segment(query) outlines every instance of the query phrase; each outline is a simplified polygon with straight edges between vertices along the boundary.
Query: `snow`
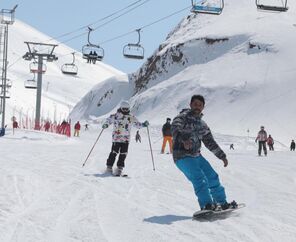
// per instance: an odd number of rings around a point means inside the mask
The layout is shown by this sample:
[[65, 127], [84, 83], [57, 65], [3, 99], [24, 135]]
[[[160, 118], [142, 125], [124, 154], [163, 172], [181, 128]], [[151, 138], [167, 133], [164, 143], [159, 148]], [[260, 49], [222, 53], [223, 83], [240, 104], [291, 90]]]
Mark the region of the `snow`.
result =
[[[296, 33], [295, 2], [290, 1], [288, 13], [266, 13], [257, 11], [252, 0], [228, 0], [221, 16], [200, 15], [195, 18], [184, 18], [164, 42], [160, 51], [156, 51], [155, 55], [164, 55], [169, 48], [185, 43], [180, 49], [187, 60], [186, 64], [167, 65], [165, 71], [150, 79], [145, 89], [136, 91], [134, 78], [102, 63], [88, 66], [78, 53], [79, 77], [64, 77], [60, 72], [60, 65], [70, 60], [72, 49], [62, 45], [56, 50], [60, 57], [58, 63], [49, 63], [47, 72], [44, 76], [42, 108], [44, 116], [52, 117], [57, 105], [57, 116], [64, 118], [75, 104], [70, 117], [91, 124], [88, 131], [81, 130], [81, 137], [68, 138], [60, 135], [36, 131], [16, 130], [15, 134], [8, 128], [5, 136], [0, 138], [0, 241], [39, 242], [92, 242], [184, 241], [232, 241], [245, 242], [296, 241], [296, 213], [293, 208], [296, 202], [296, 153], [289, 151], [289, 143], [296, 135], [294, 121], [296, 117], [295, 94], [295, 43]], [[191, 185], [175, 166], [171, 155], [161, 155], [161, 126], [167, 117], [175, 117], [181, 109], [188, 107], [191, 95], [199, 93], [206, 97], [204, 119], [210, 126], [218, 143], [227, 154], [229, 166], [225, 169], [222, 162], [203, 147], [202, 152], [218, 173], [227, 193], [228, 200], [246, 203], [246, 207], [229, 215], [224, 219], [199, 222], [191, 220], [192, 213], [200, 209]], [[150, 131], [156, 170], [153, 171], [146, 129], [141, 130], [142, 143], [131, 142], [124, 172], [128, 174], [128, 178], [110, 177], [104, 176], [105, 163], [111, 148], [111, 128], [105, 130], [84, 167], [82, 165], [101, 130], [100, 122], [109, 114], [115, 110], [122, 99], [130, 99], [132, 110], [141, 121], [148, 120], [151, 124]], [[21, 59], [10, 67], [9, 78], [14, 81], [9, 102], [7, 120], [13, 115], [28, 113], [31, 117], [35, 103], [35, 97], [30, 90], [24, 90], [23, 81], [30, 77], [28, 63]], [[14, 46], [9, 58], [12, 64], [27, 51], [23, 40], [45, 41], [50, 38], [18, 21], [10, 29], [10, 46]], [[265, 125], [266, 129], [275, 138], [275, 152], [268, 152], [267, 157], [258, 157], [255, 137], [261, 125]], [[230, 39], [210, 45], [206, 44], [205, 38]], [[228, 149], [233, 142], [235, 150]], [[133, 129], [132, 138], [137, 130]], [[250, 48], [251, 43], [257, 47]]]
[[[81, 137], [68, 139], [63, 136], [41, 132], [17, 130], [14, 135], [8, 129], [8, 134], [0, 139], [1, 154], [0, 163], [1, 168], [0, 181], [0, 241], [43, 241], [67, 242], [78, 241], [121, 241], [125, 242], [150, 241], [295, 241], [296, 232], [294, 226], [296, 222], [296, 213], [293, 208], [296, 201], [295, 192], [296, 181], [295, 177], [296, 163], [295, 153], [276, 142], [274, 152], [269, 152], [267, 157], [258, 157], [254, 137], [240, 137], [215, 134], [217, 141], [227, 153], [230, 164], [227, 168], [208, 151], [203, 149], [204, 156], [208, 159], [219, 174], [228, 196], [229, 200], [234, 199], [239, 202], [244, 202], [247, 206], [224, 219], [199, 222], [190, 220], [192, 215], [199, 207], [191, 185], [174, 165], [171, 155], [160, 155], [161, 142], [159, 135], [161, 131], [159, 127], [151, 127], [150, 131], [156, 170], [153, 171], [147, 134], [145, 129], [140, 131], [143, 143], [136, 143], [132, 140], [124, 171], [130, 176], [125, 178], [102, 176], [111, 145], [111, 129], [105, 130], [83, 169], [82, 164], [99, 134], [100, 126], [91, 124], [90, 130], [81, 132]], [[229, 150], [229, 143], [234, 143], [235, 150]], [[132, 138], [136, 134], [134, 128]]]

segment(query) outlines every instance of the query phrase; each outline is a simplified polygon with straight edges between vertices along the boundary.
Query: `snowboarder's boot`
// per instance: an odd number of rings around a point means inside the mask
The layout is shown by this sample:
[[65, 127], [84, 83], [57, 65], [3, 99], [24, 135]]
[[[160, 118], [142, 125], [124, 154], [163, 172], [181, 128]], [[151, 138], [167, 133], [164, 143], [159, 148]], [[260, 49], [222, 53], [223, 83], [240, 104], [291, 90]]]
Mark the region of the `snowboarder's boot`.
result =
[[225, 210], [231, 208], [233, 209], [238, 207], [238, 203], [237, 205], [236, 201], [233, 200], [231, 203], [226, 202], [226, 203], [219, 205], [218, 204], [216, 209], [215, 209], [216, 211]]
[[203, 208], [200, 209], [203, 210], [209, 210], [210, 211], [215, 210], [216, 206], [215, 204], [211, 204], [210, 203], [206, 204]]

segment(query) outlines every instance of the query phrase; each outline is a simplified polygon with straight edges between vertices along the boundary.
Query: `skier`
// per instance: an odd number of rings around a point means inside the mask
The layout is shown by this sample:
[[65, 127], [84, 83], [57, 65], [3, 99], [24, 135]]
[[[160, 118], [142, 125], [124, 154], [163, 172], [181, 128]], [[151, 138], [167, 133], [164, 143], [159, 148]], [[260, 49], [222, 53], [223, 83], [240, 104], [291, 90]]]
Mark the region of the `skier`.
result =
[[259, 144], [258, 151], [258, 155], [261, 156], [262, 148], [263, 148], [265, 156], [267, 155], [266, 143], [267, 141], [267, 134], [265, 130], [264, 131], [264, 126], [261, 126], [260, 131], [258, 133], [257, 137], [255, 141], [257, 144], [257, 141], [259, 141], [258, 144]]
[[203, 115], [202, 113], [205, 103], [204, 97], [200, 95], [193, 95], [190, 104], [190, 109], [184, 109], [178, 116], [174, 118], [172, 125], [173, 143], [173, 158], [177, 167], [182, 171], [187, 178], [193, 185], [201, 210], [224, 210], [231, 207], [236, 208], [237, 204], [234, 200], [231, 204], [227, 202], [224, 188], [220, 183], [218, 175], [207, 160], [202, 156], [200, 150], [201, 146], [201, 142], [220, 159], [223, 161], [225, 167], [229, 164], [225, 154], [215, 141], [209, 128], [205, 122], [201, 119]]
[[293, 139], [290, 146], [290, 150], [292, 151], [295, 151], [295, 143]]
[[79, 134], [81, 126], [78, 120], [77, 122], [74, 126], [74, 135], [72, 136], [76, 137], [75, 136], [79, 137]]
[[162, 130], [163, 138], [163, 142], [161, 150], [161, 154], [164, 154], [164, 152], [166, 145], [167, 141], [169, 143], [170, 153], [172, 153], [172, 141], [171, 124], [171, 119], [169, 118], [167, 118], [166, 123], [163, 125]]
[[270, 134], [267, 139], [267, 145], [268, 143], [269, 150], [274, 151], [274, 146], [273, 148], [274, 142], [274, 141], [272, 137], [271, 136]]
[[48, 121], [47, 120], [44, 126], [45, 130], [45, 132], [48, 132], [50, 127], [50, 122]]
[[119, 108], [116, 113], [109, 116], [102, 126], [103, 129], [109, 128], [107, 127], [113, 123], [112, 143], [113, 141], [111, 151], [107, 160], [107, 164], [106, 173], [113, 174], [113, 165], [115, 161], [117, 155], [119, 152], [119, 157], [117, 163], [117, 168], [113, 175], [119, 176], [121, 175], [125, 164], [124, 162], [128, 152], [128, 148], [130, 140], [130, 134], [132, 125], [138, 128], [148, 127], [149, 123], [148, 121], [143, 122], [145, 123], [140, 123], [135, 116], [130, 113], [130, 104], [126, 101], [122, 101]]
[[230, 144], [230, 149], [234, 150], [234, 144]]
[[139, 133], [139, 130], [137, 130], [135, 138], [136, 142], [138, 142], [138, 140], [141, 144], [141, 137]]
[[85, 126], [85, 131], [88, 130], [88, 124], [83, 125]]

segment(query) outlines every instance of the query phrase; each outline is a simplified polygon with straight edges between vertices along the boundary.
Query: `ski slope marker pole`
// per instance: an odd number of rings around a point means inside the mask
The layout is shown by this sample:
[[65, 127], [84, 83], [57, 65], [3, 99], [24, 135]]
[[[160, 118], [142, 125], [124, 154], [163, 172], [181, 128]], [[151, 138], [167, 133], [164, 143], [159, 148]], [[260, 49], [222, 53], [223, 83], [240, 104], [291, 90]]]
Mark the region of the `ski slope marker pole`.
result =
[[91, 149], [89, 153], [82, 166], [83, 168], [86, 163], [90, 155], [93, 150], [101, 135], [104, 129], [102, 129], [94, 144]]
[[150, 147], [152, 161], [153, 167], [154, 172], [155, 170], [155, 168], [153, 155], [151, 143], [149, 131], [149, 129], [147, 125], [148, 138]]

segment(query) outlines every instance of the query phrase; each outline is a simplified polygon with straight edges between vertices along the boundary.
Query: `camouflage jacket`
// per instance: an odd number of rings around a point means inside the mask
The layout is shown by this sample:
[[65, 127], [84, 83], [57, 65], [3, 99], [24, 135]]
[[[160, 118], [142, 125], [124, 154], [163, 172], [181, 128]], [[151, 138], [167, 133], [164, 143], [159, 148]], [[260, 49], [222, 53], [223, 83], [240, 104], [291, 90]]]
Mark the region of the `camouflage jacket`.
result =
[[132, 126], [134, 126], [139, 129], [143, 127], [143, 124], [139, 122], [135, 116], [131, 114], [126, 114], [126, 115], [122, 113], [118, 110], [115, 114], [110, 115], [104, 123], [109, 125], [113, 124], [112, 142], [117, 142], [121, 143], [130, 142], [130, 135]]
[[[195, 157], [200, 155], [201, 142], [203, 142], [206, 147], [212, 152], [220, 159], [222, 160], [226, 158], [226, 154], [222, 150], [215, 141], [211, 132], [209, 128], [206, 123], [202, 119], [202, 114], [199, 116], [194, 116], [192, 111], [190, 109], [186, 109], [181, 111], [181, 112], [178, 116], [174, 118], [172, 125], [173, 143], [173, 157], [175, 162], [178, 160], [183, 158], [187, 156]], [[184, 148], [183, 141], [187, 140], [192, 140], [192, 147], [189, 151]]]

